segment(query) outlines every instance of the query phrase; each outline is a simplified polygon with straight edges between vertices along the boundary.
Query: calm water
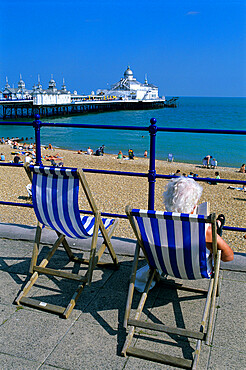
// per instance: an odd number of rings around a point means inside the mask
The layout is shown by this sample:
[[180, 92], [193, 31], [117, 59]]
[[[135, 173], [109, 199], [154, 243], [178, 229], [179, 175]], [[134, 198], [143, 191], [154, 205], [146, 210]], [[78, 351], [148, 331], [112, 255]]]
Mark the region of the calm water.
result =
[[[246, 130], [246, 98], [179, 98], [177, 109], [164, 109], [141, 111], [124, 111], [82, 115], [80, 116], [42, 120], [46, 122], [57, 122], [106, 124], [121, 125], [149, 126], [149, 122], [152, 117], [157, 118], [157, 125], [161, 127], [229, 129], [241, 129]], [[208, 154], [213, 155], [217, 160], [219, 165], [237, 167], [246, 162], [246, 147], [245, 136], [230, 135], [169, 133], [159, 132], [157, 136], [156, 154], [157, 158], [166, 160], [168, 153], [173, 153], [175, 161], [195, 163], [201, 163], [202, 158]], [[107, 153], [116, 153], [120, 150], [126, 155], [129, 148], [133, 149], [136, 156], [142, 157], [145, 149], [149, 150], [149, 136], [148, 132], [105, 130], [62, 128], [41, 128], [41, 142], [45, 145], [51, 142], [53, 146], [76, 150], [80, 149], [85, 150], [89, 146], [95, 150], [98, 146], [105, 145]], [[33, 128], [20, 127], [0, 126], [1, 136], [11, 136], [27, 137], [34, 136]]]

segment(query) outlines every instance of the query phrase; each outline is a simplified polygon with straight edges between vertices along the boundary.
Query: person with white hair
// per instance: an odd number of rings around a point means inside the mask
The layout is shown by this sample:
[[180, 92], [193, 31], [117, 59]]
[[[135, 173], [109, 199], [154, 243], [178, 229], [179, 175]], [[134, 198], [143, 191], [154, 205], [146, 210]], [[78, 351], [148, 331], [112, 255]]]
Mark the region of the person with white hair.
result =
[[[174, 178], [170, 180], [166, 187], [166, 190], [163, 194], [163, 199], [165, 207], [167, 212], [188, 213], [190, 214], [195, 213], [196, 208], [199, 200], [201, 196], [203, 189], [194, 179], [185, 177], [181, 177], [177, 178]], [[217, 246], [220, 251], [221, 249], [221, 257], [222, 261], [227, 262], [234, 260], [234, 254], [232, 250], [229, 246], [221, 237], [221, 232], [223, 224], [222, 220], [219, 216], [217, 220], [218, 225], [217, 234], [220, 229], [219, 235], [217, 235]], [[212, 230], [211, 226], [208, 226], [206, 232], [206, 246], [208, 250], [212, 253]]]

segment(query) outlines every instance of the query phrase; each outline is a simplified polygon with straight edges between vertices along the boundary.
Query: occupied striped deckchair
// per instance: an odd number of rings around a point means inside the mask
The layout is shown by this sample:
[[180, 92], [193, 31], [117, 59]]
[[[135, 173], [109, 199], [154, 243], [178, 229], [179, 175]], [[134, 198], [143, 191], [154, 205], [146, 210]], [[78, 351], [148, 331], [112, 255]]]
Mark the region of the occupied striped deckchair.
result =
[[[133, 209], [127, 206], [126, 212], [137, 239], [137, 243], [129, 289], [124, 320], [124, 328], [130, 327], [121, 355], [129, 355], [184, 368], [196, 368], [198, 362], [202, 340], [207, 344], [211, 342], [215, 304], [218, 291], [219, 271], [221, 251], [217, 250], [216, 217], [214, 213], [208, 216], [193, 214], [184, 214]], [[151, 284], [154, 277], [172, 288], [186, 290], [206, 294], [207, 297], [200, 327], [198, 331], [193, 331], [183, 328], [169, 327], [165, 325], [141, 321], [140, 316], [144, 307]], [[130, 346], [136, 328], [148, 329], [188, 338], [193, 338], [197, 340], [195, 355], [192, 360], [166, 355], [161, 353], [143, 350], [139, 348]], [[150, 267], [148, 279], [137, 309], [134, 319], [130, 318], [133, 295], [140, 248], [141, 248]], [[192, 280], [206, 278], [210, 279], [209, 290], [197, 289], [190, 287], [184, 287], [182, 283], [175, 284], [172, 279], [163, 279], [162, 274], [181, 279]], [[208, 224], [212, 224], [212, 234], [213, 238], [212, 245], [213, 249], [214, 269], [208, 259], [205, 237], [206, 229]]]
[[[85, 285], [91, 283], [93, 271], [96, 265], [104, 266], [113, 265], [116, 269], [118, 266], [117, 258], [112, 246], [110, 239], [117, 224], [118, 220], [103, 218], [97, 208], [84, 174], [82, 170], [74, 169], [25, 165], [25, 169], [32, 183], [32, 199], [35, 213], [38, 220], [34, 245], [30, 268], [31, 278], [17, 298], [15, 303], [27, 305], [59, 314], [63, 317], [67, 318], [76, 304], [77, 300]], [[66, 308], [25, 297], [38, 278], [40, 274], [45, 274], [79, 281], [80, 284]], [[51, 258], [61, 243], [64, 248], [70, 260], [77, 263], [83, 263], [89, 266], [84, 276], [46, 267]], [[37, 261], [42, 230], [43, 226], [47, 226], [56, 232], [58, 238], [49, 252], [38, 266]], [[74, 255], [65, 237], [82, 239], [87, 238], [91, 238], [91, 248], [89, 260], [79, 258]], [[80, 215], [78, 203], [79, 183], [81, 183], [84, 192], [91, 208], [93, 216]], [[108, 264], [99, 262], [102, 255], [107, 247], [114, 264]], [[97, 251], [97, 245], [98, 235], [103, 236], [103, 243]]]

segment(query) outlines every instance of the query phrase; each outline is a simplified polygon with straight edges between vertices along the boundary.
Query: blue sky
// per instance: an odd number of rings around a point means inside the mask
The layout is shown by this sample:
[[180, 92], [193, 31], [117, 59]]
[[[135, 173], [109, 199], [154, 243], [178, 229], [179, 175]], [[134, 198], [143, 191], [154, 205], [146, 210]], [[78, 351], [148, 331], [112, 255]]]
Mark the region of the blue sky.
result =
[[11, 86], [18, 83], [20, 72], [27, 88], [32, 88], [39, 73], [43, 88], [47, 88], [52, 73], [59, 89], [61, 85], [63, 76], [69, 90], [76, 90], [80, 93], [88, 93], [99, 88], [105, 88], [122, 78], [124, 71], [129, 64], [135, 76], [142, 83], [147, 72], [149, 82], [158, 86], [160, 95], [173, 96], [223, 96], [227, 97], [246, 96], [246, 2], [242, 0], [198, 0], [194, 1], [174, 0], [123, 0], [93, 0], [69, 1], [43, 0], [27, 1], [0, 0], [0, 88], [4, 87], [6, 75]]

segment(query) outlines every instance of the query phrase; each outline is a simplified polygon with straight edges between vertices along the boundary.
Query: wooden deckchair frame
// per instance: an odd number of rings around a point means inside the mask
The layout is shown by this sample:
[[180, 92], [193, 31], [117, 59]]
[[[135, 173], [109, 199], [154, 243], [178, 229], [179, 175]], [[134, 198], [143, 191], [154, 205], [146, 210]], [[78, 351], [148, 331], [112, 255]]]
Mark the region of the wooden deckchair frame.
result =
[[[49, 252], [39, 265], [37, 265], [42, 229], [42, 225], [38, 220], [29, 272], [32, 274], [30, 279], [25, 286], [14, 302], [19, 305], [23, 304], [29, 306], [61, 315], [64, 318], [68, 318], [72, 311], [83, 289], [88, 282], [89, 286], [91, 283], [93, 272], [96, 266], [105, 267], [110, 267], [119, 268], [118, 260], [110, 240], [118, 223], [117, 218], [107, 232], [101, 218], [101, 214], [96, 205], [83, 171], [77, 169], [77, 173], [78, 177], [95, 218], [95, 223], [93, 232], [89, 259], [79, 258], [74, 255], [66, 239], [66, 236], [56, 231], [58, 237]], [[68, 304], [67, 307], [64, 307], [43, 302], [33, 298], [25, 297], [39, 277], [40, 274], [55, 276], [78, 281], [79, 285]], [[84, 276], [78, 274], [70, 273], [59, 270], [46, 267], [60, 245], [63, 246], [69, 258], [69, 260], [76, 263], [88, 265], [88, 268]], [[107, 247], [113, 263], [107, 263], [99, 262], [106, 248]], [[96, 250], [99, 230], [100, 229], [103, 238], [103, 242], [97, 252]], [[24, 167], [29, 178], [32, 183], [32, 172], [30, 171], [29, 164], [25, 164]]]
[[[207, 345], [210, 345], [213, 332], [214, 317], [216, 298], [219, 292], [219, 272], [221, 256], [221, 251], [217, 249], [216, 217], [215, 212], [206, 218], [205, 222], [212, 224], [212, 243], [214, 262], [214, 270], [210, 281], [208, 290], [195, 288], [191, 287], [187, 287], [179, 283], [169, 282], [161, 278], [161, 277], [156, 269], [150, 269], [149, 277], [140, 299], [134, 319], [129, 318], [130, 316], [132, 302], [134, 291], [136, 275], [140, 250], [142, 250], [147, 261], [150, 265], [144, 246], [142, 238], [137, 224], [132, 215], [130, 206], [126, 206], [126, 213], [131, 225], [137, 239], [136, 249], [132, 269], [124, 319], [124, 327], [129, 329], [121, 354], [124, 356], [130, 355], [148, 360], [189, 369], [196, 369], [197, 367], [201, 348], [201, 344], [204, 340]], [[174, 327], [169, 327], [165, 325], [150, 323], [139, 320], [144, 307], [152, 281], [154, 277], [171, 288], [192, 291], [205, 294], [207, 295], [206, 301], [200, 327], [198, 331], [194, 331], [186, 329]], [[197, 339], [197, 344], [193, 360], [186, 359], [168, 355], [135, 347], [130, 347], [136, 328], [140, 328], [184, 336], [184, 337]]]

